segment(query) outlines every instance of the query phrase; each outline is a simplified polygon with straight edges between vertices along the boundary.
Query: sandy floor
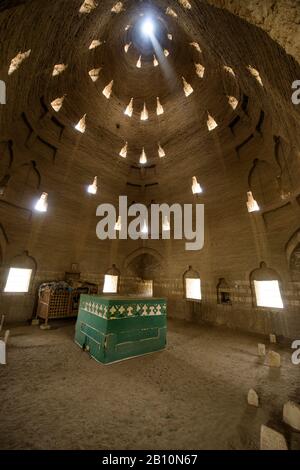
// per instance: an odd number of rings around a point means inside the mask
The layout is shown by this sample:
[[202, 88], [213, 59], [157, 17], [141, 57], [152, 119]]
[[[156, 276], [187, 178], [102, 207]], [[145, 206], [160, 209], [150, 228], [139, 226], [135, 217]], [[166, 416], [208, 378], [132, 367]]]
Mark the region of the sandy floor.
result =
[[[42, 331], [37, 327], [13, 327], [9, 349], [8, 366], [0, 366], [0, 449], [256, 449], [259, 445], [260, 424], [268, 424], [284, 432], [292, 449], [300, 449], [300, 433], [293, 432], [281, 423], [282, 406], [287, 399], [300, 400], [300, 366], [293, 366], [291, 362], [291, 350], [277, 344], [274, 349], [281, 352], [283, 363], [281, 370], [270, 369], [256, 356], [257, 344], [262, 338], [221, 329], [189, 325], [178, 322], [169, 322], [169, 345], [166, 351], [108, 366], [99, 365], [73, 343], [74, 324], [56, 322], [51, 331]], [[261, 408], [257, 409], [247, 406], [246, 395], [250, 387], [256, 388], [261, 397]]]

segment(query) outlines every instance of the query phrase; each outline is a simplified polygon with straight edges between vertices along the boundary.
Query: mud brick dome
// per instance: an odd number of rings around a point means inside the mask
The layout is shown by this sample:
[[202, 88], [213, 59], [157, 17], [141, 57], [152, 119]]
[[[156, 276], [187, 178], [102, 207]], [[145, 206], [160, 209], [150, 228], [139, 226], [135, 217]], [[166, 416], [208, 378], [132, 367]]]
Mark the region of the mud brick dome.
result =
[[[6, 103], [0, 107], [0, 304], [11, 322], [30, 320], [34, 311], [38, 285], [49, 280], [62, 280], [74, 264], [84, 278], [103, 288], [104, 277], [114, 265], [120, 276], [120, 293], [137, 292], [142, 281], [148, 289], [152, 281], [153, 295], [167, 297], [169, 316], [199, 322], [206, 322], [261, 333], [272, 333], [291, 337], [300, 331], [300, 107], [292, 102], [292, 84], [300, 78], [299, 2], [295, 0], [268, 2], [177, 0], [164, 1], [68, 0], [14, 0], [0, 2], [0, 79], [6, 86]], [[96, 236], [96, 207], [103, 202], [118, 205], [119, 195], [126, 195], [129, 203], [205, 204], [205, 242], [202, 251], [185, 251], [185, 240], [99, 240]], [[9, 268], [14, 266], [33, 269], [29, 292], [20, 294], [4, 292]], [[255, 290], [260, 281], [276, 281], [284, 308], [260, 305]], [[187, 301], [186, 280], [201, 281], [201, 302]], [[155, 42], [143, 35], [143, 23], [150, 16], [155, 29]], [[38, 212], [33, 208], [43, 193], [47, 193], [48, 212]], [[192, 193], [193, 176], [202, 191], [199, 195]], [[94, 184], [96, 195], [85, 190]]]

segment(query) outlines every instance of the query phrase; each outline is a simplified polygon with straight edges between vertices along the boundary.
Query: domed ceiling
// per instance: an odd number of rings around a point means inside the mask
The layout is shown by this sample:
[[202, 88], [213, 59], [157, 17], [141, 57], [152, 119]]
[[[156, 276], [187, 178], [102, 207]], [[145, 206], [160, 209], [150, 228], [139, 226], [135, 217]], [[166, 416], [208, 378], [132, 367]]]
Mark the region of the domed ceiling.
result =
[[[95, 210], [100, 201], [114, 200], [121, 194], [127, 194], [131, 200], [150, 202], [190, 201], [192, 177], [196, 176], [203, 189], [203, 201], [216, 217], [225, 197], [231, 202], [235, 197], [232, 192], [237, 180], [241, 185], [238, 199], [239, 209], [244, 212], [249, 173], [256, 155], [242, 159], [241, 154], [250, 142], [257, 141], [262, 152], [269, 152], [278, 136], [294, 148], [299, 148], [299, 110], [291, 101], [291, 85], [300, 75], [297, 48], [287, 47], [294, 55], [294, 59], [262, 29], [268, 29], [267, 18], [280, 10], [281, 1], [272, 9], [267, 9], [262, 22], [254, 7], [249, 14], [249, 22], [261, 25], [261, 29], [238, 17], [247, 18], [247, 12], [240, 2], [185, 0], [164, 1], [112, 0], [58, 0], [54, 1], [24, 0], [2, 2], [0, 13], [0, 30], [3, 41], [1, 52], [1, 78], [7, 85], [7, 105], [1, 107], [1, 171], [2, 193], [0, 206], [10, 238], [21, 243], [18, 233], [19, 218], [10, 214], [26, 214], [32, 212], [33, 202], [42, 191], [49, 194], [48, 230], [67, 236], [71, 227], [78, 223], [78, 214], [83, 216], [95, 238]], [[96, 199], [86, 198], [85, 189], [96, 175], [98, 179], [99, 190]], [[274, 27], [270, 34], [284, 46], [290, 42], [287, 27], [283, 37]], [[154, 30], [152, 35], [145, 34], [144, 23], [151, 20]], [[295, 34], [295, 18], [290, 18], [290, 30]], [[28, 232], [31, 223], [29, 215], [25, 222]]]

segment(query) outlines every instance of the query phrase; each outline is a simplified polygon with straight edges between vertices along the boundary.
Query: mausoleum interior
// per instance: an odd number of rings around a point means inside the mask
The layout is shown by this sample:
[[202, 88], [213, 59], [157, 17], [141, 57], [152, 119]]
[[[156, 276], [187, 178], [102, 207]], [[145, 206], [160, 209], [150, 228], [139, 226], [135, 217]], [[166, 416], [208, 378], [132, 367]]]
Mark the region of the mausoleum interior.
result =
[[[250, 0], [5, 0], [0, 3], [0, 367], [0, 449], [94, 450], [124, 449], [300, 450], [300, 5], [298, 0], [258, 1]], [[131, 237], [126, 228], [134, 218], [129, 208], [142, 204], [149, 214], [158, 204], [171, 208], [170, 213], [161, 214], [157, 234], [147, 217], [140, 218], [139, 237]], [[193, 245], [184, 221], [180, 237], [173, 205], [191, 208], [193, 234], [198, 233], [201, 246]], [[99, 229], [109, 206], [115, 208], [115, 218], [106, 239]], [[121, 213], [120, 196], [125, 197], [126, 210]]]

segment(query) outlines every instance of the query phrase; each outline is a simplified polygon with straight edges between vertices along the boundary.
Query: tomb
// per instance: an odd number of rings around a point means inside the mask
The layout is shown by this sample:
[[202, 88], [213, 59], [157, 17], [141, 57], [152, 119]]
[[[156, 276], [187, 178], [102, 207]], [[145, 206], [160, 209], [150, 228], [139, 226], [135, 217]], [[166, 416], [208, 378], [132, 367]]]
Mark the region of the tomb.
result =
[[76, 324], [75, 342], [84, 350], [88, 350], [90, 355], [99, 362], [107, 364], [162, 350], [166, 348], [167, 316], [167, 303], [165, 299], [121, 296], [97, 296], [81, 295], [79, 312]]

